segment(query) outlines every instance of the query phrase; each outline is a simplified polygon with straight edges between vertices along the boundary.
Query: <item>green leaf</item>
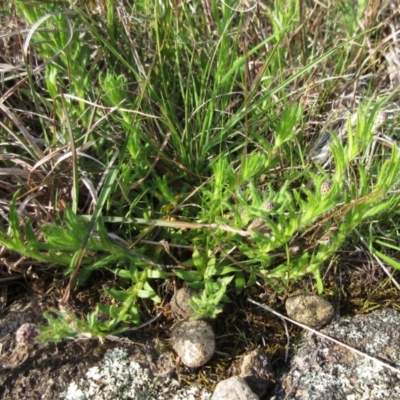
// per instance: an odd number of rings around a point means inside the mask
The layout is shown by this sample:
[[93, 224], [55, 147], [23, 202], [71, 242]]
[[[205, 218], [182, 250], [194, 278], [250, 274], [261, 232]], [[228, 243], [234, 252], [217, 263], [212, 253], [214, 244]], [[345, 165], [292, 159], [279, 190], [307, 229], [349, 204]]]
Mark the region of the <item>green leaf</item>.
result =
[[385, 242], [381, 240], [377, 239], [379, 240], [376, 240], [376, 243], [380, 244], [384, 246], [395, 250], [400, 252], [400, 247], [395, 245], [391, 243]]
[[160, 269], [147, 269], [147, 277], [150, 279], [167, 279], [169, 278], [169, 274], [167, 271]]
[[106, 293], [111, 297], [116, 300], [122, 303], [131, 298], [133, 296], [132, 295], [129, 291], [123, 290], [109, 289], [105, 289]]
[[176, 276], [181, 279], [188, 282], [193, 282], [202, 280], [203, 276], [197, 271], [189, 271], [179, 270], [175, 270], [173, 271]]
[[206, 265], [206, 259], [204, 255], [201, 255], [196, 246], [193, 251], [192, 257], [195, 267], [199, 270], [204, 270]]
[[243, 271], [238, 267], [237, 267], [229, 265], [220, 265], [216, 267], [216, 275], [224, 275], [232, 272], [236, 272]]
[[32, 227], [32, 221], [29, 219], [27, 219], [25, 223], [25, 231], [26, 239], [28, 243], [30, 246], [34, 246], [38, 244], [38, 243], [35, 232], [34, 231]]
[[378, 204], [367, 209], [363, 214], [363, 219], [365, 220], [382, 212], [386, 210], [387, 209], [390, 202], [383, 202], [385, 203]]
[[142, 298], [150, 298], [156, 303], [160, 303], [161, 301], [161, 299], [156, 293], [153, 289], [148, 282], [145, 282], [142, 289], [138, 291], [138, 296]]
[[257, 282], [257, 278], [255, 274], [250, 274], [250, 275], [247, 282], [247, 287], [251, 287]]
[[376, 250], [374, 250], [374, 254], [375, 254], [387, 263], [396, 269], [400, 270], [400, 262], [396, 260], [391, 258], [384, 254]]
[[322, 294], [324, 289], [324, 287], [322, 279], [320, 274], [320, 270], [319, 268], [315, 268], [313, 272], [314, 278], [316, 279], [318, 294]]
[[211, 277], [216, 275], [217, 271], [216, 266], [216, 259], [215, 257], [211, 257], [208, 261], [207, 266], [204, 272], [204, 279], [211, 278]]
[[24, 246], [24, 243], [20, 229], [19, 222], [20, 219], [16, 208], [16, 201], [19, 195], [20, 191], [17, 191], [14, 195], [10, 205], [9, 220], [10, 227], [11, 229], [11, 233], [14, 243], [19, 246]]
[[110, 250], [111, 246], [110, 238], [109, 238], [107, 230], [105, 227], [103, 220], [100, 217], [96, 222], [96, 229], [98, 234], [99, 234], [101, 246], [102, 246], [103, 250]]
[[111, 167], [109, 170], [105, 180], [95, 208], [93, 214], [89, 223], [86, 229], [86, 232], [81, 244], [81, 248], [86, 248], [87, 244], [89, 240], [93, 230], [100, 216], [103, 207], [107, 199], [108, 199], [114, 183], [119, 172], [119, 169], [115, 167]]
[[131, 277], [131, 275], [129, 271], [127, 270], [119, 269], [116, 273], [118, 276], [124, 279], [130, 279]]
[[246, 286], [246, 279], [244, 274], [243, 271], [240, 271], [235, 274], [235, 286], [237, 290], [241, 290], [245, 288]]
[[223, 287], [227, 287], [232, 281], [234, 279], [234, 275], [229, 275], [231, 276], [226, 276], [218, 279], [217, 283], [218, 285], [222, 285]]
[[284, 110], [277, 124], [275, 131], [276, 143], [275, 141], [274, 152], [278, 149], [285, 143], [289, 141], [296, 135], [295, 126], [300, 120], [302, 115], [302, 108], [298, 105], [293, 106], [287, 106]]

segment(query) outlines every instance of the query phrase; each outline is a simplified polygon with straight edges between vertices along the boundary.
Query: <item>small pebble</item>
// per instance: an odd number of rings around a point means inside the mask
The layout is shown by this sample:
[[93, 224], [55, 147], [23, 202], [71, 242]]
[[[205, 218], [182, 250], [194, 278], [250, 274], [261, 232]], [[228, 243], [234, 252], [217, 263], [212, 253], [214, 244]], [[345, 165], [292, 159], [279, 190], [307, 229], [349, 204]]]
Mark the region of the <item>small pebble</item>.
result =
[[178, 290], [177, 291], [172, 298], [170, 303], [171, 307], [171, 311], [175, 319], [179, 320], [182, 319], [186, 319], [190, 317], [193, 313], [193, 309], [189, 306], [189, 301], [194, 294], [194, 291], [185, 287]]
[[319, 296], [302, 292], [298, 292], [288, 298], [285, 305], [288, 316], [293, 319], [308, 326], [320, 328], [330, 323], [334, 317], [335, 311], [332, 305], [326, 300]]
[[215, 349], [215, 335], [213, 329], [207, 322], [201, 320], [179, 321], [173, 328], [171, 334], [171, 343], [173, 348], [180, 358], [182, 363], [188, 367], [195, 368], [202, 366], [213, 356]]

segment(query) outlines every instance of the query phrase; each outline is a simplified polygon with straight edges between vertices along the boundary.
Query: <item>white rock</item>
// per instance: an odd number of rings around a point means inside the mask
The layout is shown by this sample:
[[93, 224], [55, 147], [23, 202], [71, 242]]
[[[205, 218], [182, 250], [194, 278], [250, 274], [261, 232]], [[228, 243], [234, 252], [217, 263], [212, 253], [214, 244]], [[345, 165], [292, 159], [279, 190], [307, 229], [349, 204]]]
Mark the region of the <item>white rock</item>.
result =
[[182, 321], [177, 323], [173, 328], [171, 334], [171, 343], [173, 348], [181, 359], [181, 362], [185, 365], [192, 368], [196, 368], [204, 364], [212, 357], [215, 350], [215, 335], [211, 326], [207, 322], [199, 320], [193, 320], [191, 321]]
[[243, 378], [236, 376], [230, 378], [222, 381], [218, 383], [212, 396], [211, 400], [259, 400], [259, 397], [253, 393]]

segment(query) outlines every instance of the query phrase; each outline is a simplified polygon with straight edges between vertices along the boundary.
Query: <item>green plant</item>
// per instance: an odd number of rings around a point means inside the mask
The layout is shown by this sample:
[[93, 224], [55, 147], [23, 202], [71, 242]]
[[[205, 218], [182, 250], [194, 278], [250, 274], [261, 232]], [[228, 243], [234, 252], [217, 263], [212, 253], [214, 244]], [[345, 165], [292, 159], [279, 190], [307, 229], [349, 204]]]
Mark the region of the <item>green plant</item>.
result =
[[[336, 17], [330, 23], [322, 12], [317, 15], [316, 25], [327, 29], [311, 32], [303, 8], [307, 4], [293, 1], [241, 12], [223, 2], [202, 3], [184, 2], [178, 7], [161, 2], [142, 0], [129, 4], [104, 1], [95, 12], [81, 2], [47, 3], [37, 8], [18, 0], [13, 2], [30, 26], [29, 49], [39, 67], [34, 71], [25, 58], [29, 86], [20, 93], [30, 99], [31, 114], [37, 116], [36, 138], [26, 129], [18, 136], [12, 123], [4, 124], [5, 153], [18, 156], [18, 163], [7, 158], [5, 168], [25, 164], [30, 171], [40, 171], [40, 178], [18, 178], [19, 191], [9, 195], [8, 233], [0, 232], [1, 246], [47, 265], [61, 267], [70, 280], [61, 304], [66, 307], [71, 290], [81, 290], [96, 271], [115, 277], [116, 287], [104, 289], [109, 299], [98, 304], [84, 322], [65, 309], [47, 314], [49, 326], [42, 329], [43, 341], [68, 336], [104, 337], [140, 322], [141, 301], [161, 302], [164, 286], [176, 277], [200, 292], [191, 301], [196, 318], [217, 317], [233, 291], [238, 292], [257, 283], [282, 291], [311, 274], [320, 293], [325, 289], [320, 267], [343, 247], [368, 231], [370, 246], [382, 260], [397, 268], [398, 262], [384, 252], [389, 241], [376, 238], [375, 219], [387, 224], [399, 199], [397, 192], [400, 174], [398, 147], [377, 149], [373, 133], [377, 113], [389, 103], [387, 94], [365, 93], [365, 101], [360, 103], [356, 127], [347, 121], [347, 143], [341, 143], [336, 131], [331, 132], [332, 170], [307, 160], [307, 149], [315, 132], [312, 123], [332, 116], [324, 111], [331, 98], [338, 98], [340, 80], [330, 76], [359, 75], [352, 62], [365, 50], [363, 44], [370, 32], [361, 30], [349, 20], [338, 18], [339, 5], [328, 8]], [[51, 212], [34, 215], [39, 206], [29, 196], [31, 192], [48, 199]], [[253, 221], [259, 219], [261, 229], [247, 229]], [[276, 204], [270, 211], [261, 207], [267, 200]], [[326, 182], [331, 182], [330, 190], [320, 190]], [[328, 26], [341, 34], [339, 39]], [[259, 66], [258, 74], [250, 67]], [[182, 256], [179, 249], [190, 251]]]

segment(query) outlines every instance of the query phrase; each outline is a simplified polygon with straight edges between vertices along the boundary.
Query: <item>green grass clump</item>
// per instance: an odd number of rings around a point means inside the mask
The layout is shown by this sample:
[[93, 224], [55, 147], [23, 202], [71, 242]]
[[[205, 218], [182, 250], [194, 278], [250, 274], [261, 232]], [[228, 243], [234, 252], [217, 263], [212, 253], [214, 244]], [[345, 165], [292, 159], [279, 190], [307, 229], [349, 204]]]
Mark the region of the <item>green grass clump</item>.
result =
[[[5, 193], [8, 209], [8, 226], [0, 234], [0, 245], [15, 252], [54, 269], [54, 277], [60, 278], [60, 271], [70, 279], [61, 303], [61, 310], [48, 315], [49, 327], [43, 328], [42, 340], [57, 340], [67, 336], [102, 337], [140, 323], [140, 299], [162, 302], [164, 284], [179, 279], [198, 291], [191, 304], [198, 318], [215, 317], [234, 293], [257, 284], [270, 285], [280, 293], [310, 274], [319, 293], [324, 291], [323, 266], [344, 248], [366, 245], [368, 251], [398, 270], [399, 263], [392, 254], [397, 238], [400, 169], [399, 154], [395, 144], [389, 148], [377, 145], [372, 127], [378, 113], [394, 104], [395, 92], [383, 91], [372, 77], [379, 54], [372, 60], [366, 43], [383, 37], [378, 22], [362, 29], [344, 14], [342, 3], [334, 3], [328, 10], [293, 1], [240, 9], [240, 2], [182, 2], [178, 7], [162, 1], [47, 2], [39, 6], [16, 0], [12, 6], [27, 25], [23, 55], [25, 75], [14, 77], [14, 92], [23, 100], [23, 113], [4, 103], [14, 118], [2, 123], [2, 169], [25, 166], [30, 174], [12, 177], [13, 188]], [[352, 95], [359, 100], [356, 126], [347, 121], [348, 142], [343, 145], [332, 131], [332, 161], [326, 168], [306, 158], [320, 127], [349, 105], [341, 103], [341, 94], [368, 72], [367, 89], [356, 89]], [[84, 322], [64, 309], [71, 292], [88, 283], [95, 272], [115, 277], [115, 286], [105, 290], [109, 300], [100, 302]], [[245, 228], [258, 217], [267, 228], [264, 232]], [[397, 120], [393, 119], [379, 131], [394, 130]], [[327, 181], [332, 185], [327, 194], [319, 190]], [[274, 203], [273, 210], [262, 209], [266, 200]], [[360, 4], [358, 17], [364, 13]]]

